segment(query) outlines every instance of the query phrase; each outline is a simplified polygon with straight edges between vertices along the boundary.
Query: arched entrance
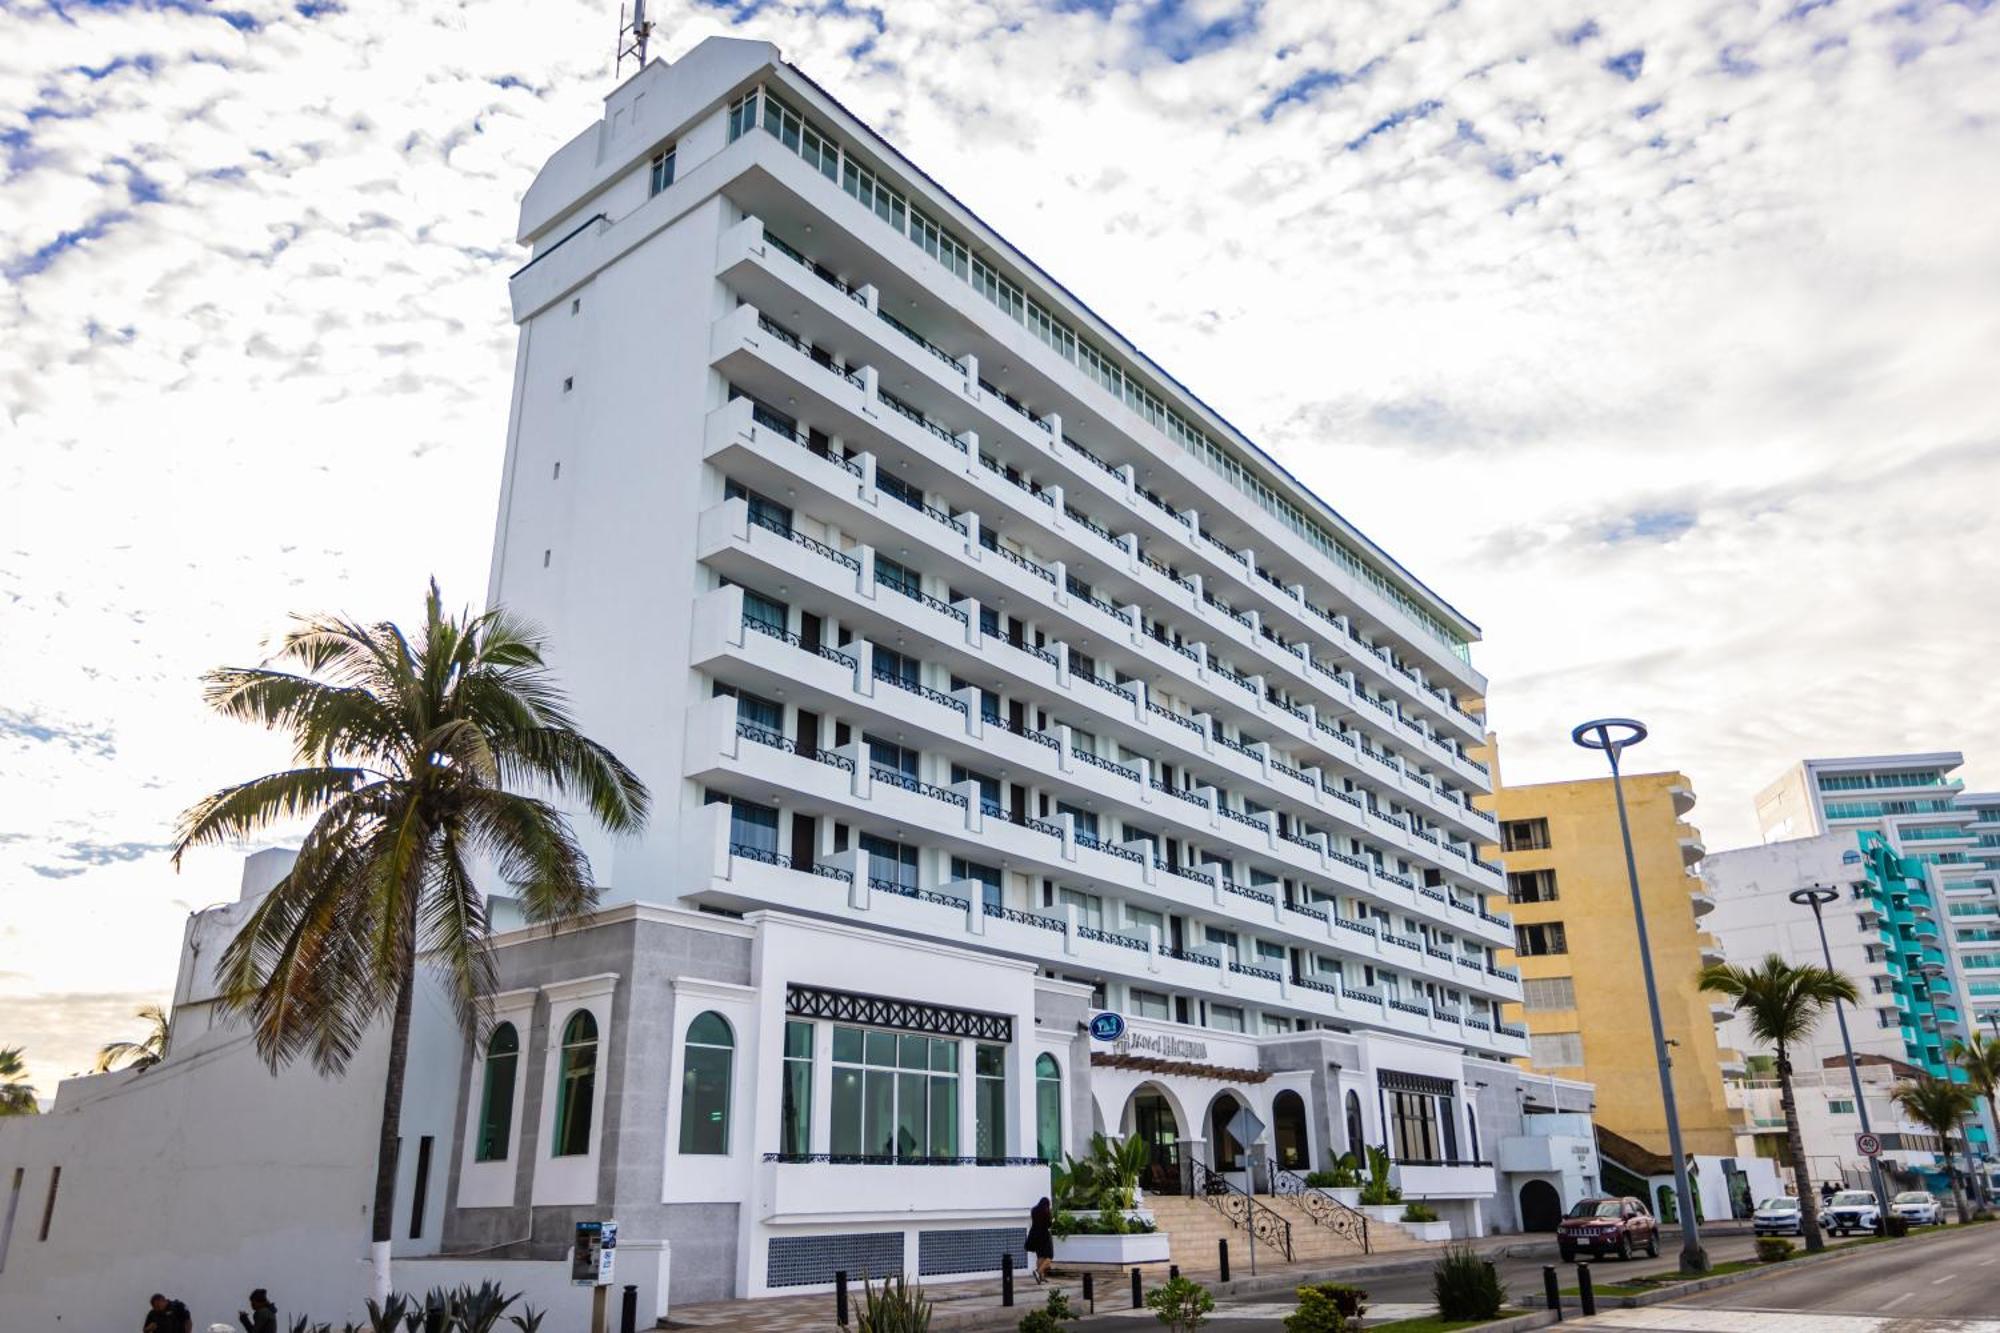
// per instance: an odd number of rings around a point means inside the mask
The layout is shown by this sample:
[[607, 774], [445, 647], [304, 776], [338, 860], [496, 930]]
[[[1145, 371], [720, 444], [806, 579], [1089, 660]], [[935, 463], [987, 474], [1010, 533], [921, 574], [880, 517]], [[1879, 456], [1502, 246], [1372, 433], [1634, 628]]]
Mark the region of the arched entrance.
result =
[[1180, 1146], [1181, 1130], [1173, 1105], [1155, 1086], [1144, 1085], [1133, 1092], [1121, 1121], [1124, 1134], [1137, 1136], [1148, 1144], [1150, 1159], [1141, 1187], [1148, 1193], [1177, 1194], [1182, 1193]]
[[1303, 1172], [1310, 1170], [1310, 1150], [1306, 1107], [1303, 1099], [1296, 1091], [1284, 1090], [1276, 1094], [1272, 1102], [1273, 1140], [1276, 1166], [1285, 1170]]
[[1361, 1103], [1357, 1092], [1350, 1089], [1346, 1094], [1345, 1101], [1346, 1153], [1350, 1156], [1357, 1167], [1365, 1167], [1366, 1160]]
[[1524, 1231], [1550, 1233], [1556, 1231], [1562, 1212], [1560, 1196], [1555, 1187], [1545, 1180], [1530, 1180], [1521, 1187], [1519, 1198], [1521, 1224]]
[[1246, 1147], [1230, 1131], [1228, 1126], [1243, 1104], [1231, 1093], [1225, 1092], [1218, 1095], [1211, 1104], [1208, 1118], [1210, 1153], [1209, 1167], [1214, 1170], [1224, 1172], [1240, 1171], [1246, 1168]]

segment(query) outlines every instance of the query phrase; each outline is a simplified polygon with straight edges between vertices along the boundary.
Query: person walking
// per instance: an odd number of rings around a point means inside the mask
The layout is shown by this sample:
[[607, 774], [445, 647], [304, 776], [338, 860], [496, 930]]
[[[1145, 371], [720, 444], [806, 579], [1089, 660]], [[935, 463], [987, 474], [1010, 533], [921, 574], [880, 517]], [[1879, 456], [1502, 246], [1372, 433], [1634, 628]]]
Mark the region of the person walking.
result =
[[170, 1299], [160, 1293], [153, 1293], [150, 1298], [142, 1325], [142, 1333], [192, 1333], [192, 1317], [184, 1303], [176, 1299]]
[[241, 1320], [247, 1333], [277, 1333], [277, 1327], [275, 1307], [269, 1299], [266, 1289], [259, 1287], [249, 1294], [250, 1310]]
[[1050, 1200], [1045, 1196], [1032, 1208], [1024, 1248], [1035, 1257], [1033, 1276], [1038, 1284], [1045, 1282], [1053, 1259], [1052, 1212]]

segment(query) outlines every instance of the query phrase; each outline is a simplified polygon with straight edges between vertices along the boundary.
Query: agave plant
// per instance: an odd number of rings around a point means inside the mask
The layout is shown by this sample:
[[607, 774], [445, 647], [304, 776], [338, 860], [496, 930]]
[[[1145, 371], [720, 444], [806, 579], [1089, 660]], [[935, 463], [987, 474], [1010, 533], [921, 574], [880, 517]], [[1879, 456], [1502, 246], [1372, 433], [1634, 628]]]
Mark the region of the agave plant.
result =
[[885, 1280], [879, 1290], [864, 1277], [864, 1307], [859, 1316], [859, 1333], [928, 1333], [933, 1312], [929, 1300], [923, 1293], [921, 1285], [907, 1286], [899, 1275]]
[[547, 1312], [524, 1304], [520, 1315], [508, 1315], [508, 1320], [521, 1333], [538, 1333]]
[[508, 1296], [499, 1283], [489, 1280], [474, 1288], [468, 1285], [457, 1288], [450, 1297], [456, 1333], [488, 1333], [498, 1326], [505, 1312], [519, 1297], [519, 1292]]
[[409, 1297], [392, 1293], [387, 1298], [379, 1303], [371, 1296], [366, 1302], [369, 1319], [366, 1329], [358, 1333], [399, 1333], [410, 1304]]

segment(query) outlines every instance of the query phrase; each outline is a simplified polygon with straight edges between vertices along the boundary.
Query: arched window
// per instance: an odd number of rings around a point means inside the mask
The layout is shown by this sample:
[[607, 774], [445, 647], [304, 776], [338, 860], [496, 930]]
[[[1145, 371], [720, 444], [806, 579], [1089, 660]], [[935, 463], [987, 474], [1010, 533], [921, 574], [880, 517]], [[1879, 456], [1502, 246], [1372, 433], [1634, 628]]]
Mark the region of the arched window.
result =
[[1353, 1159], [1356, 1165], [1365, 1165], [1366, 1159], [1361, 1103], [1357, 1093], [1350, 1088], [1345, 1097], [1345, 1115], [1347, 1139], [1346, 1151]]
[[1304, 1171], [1309, 1169], [1308, 1117], [1303, 1099], [1296, 1091], [1283, 1090], [1274, 1097], [1272, 1106], [1273, 1140], [1277, 1165], [1284, 1170]]
[[734, 1045], [732, 1032], [725, 1018], [712, 1010], [695, 1017], [688, 1030], [684, 1058], [679, 1149], [682, 1154], [723, 1155], [728, 1152], [730, 1095]]
[[1042, 1053], [1036, 1059], [1036, 1128], [1037, 1156], [1044, 1162], [1057, 1162], [1062, 1156], [1061, 1071], [1053, 1055]]
[[482, 1096], [475, 1160], [482, 1162], [506, 1160], [511, 1152], [512, 1114], [519, 1047], [517, 1031], [513, 1024], [504, 1022], [497, 1025], [490, 1034], [485, 1053]]
[[586, 1009], [573, 1013], [564, 1026], [559, 1068], [558, 1099], [553, 1150], [555, 1157], [589, 1154], [591, 1125], [597, 1067], [597, 1023], [591, 1012]]

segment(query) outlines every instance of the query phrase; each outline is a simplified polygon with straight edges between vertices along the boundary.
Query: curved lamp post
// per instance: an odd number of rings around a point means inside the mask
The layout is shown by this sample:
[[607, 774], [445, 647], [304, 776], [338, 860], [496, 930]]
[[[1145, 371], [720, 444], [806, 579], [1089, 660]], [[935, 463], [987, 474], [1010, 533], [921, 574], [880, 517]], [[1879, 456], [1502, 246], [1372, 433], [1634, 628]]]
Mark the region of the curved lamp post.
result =
[[1572, 741], [1583, 748], [1599, 750], [1607, 756], [1611, 771], [1644, 980], [1664, 1106], [1669, 1148], [1672, 1157], [1682, 1235], [1680, 1270], [1685, 1273], [1706, 1273], [1711, 1265], [1700, 1241], [1694, 1198], [1690, 1185], [1682, 1142], [1646, 924], [1620, 774], [1620, 758], [1624, 750], [1643, 741], [1649, 733], [1643, 724], [1630, 718], [1605, 718], [1581, 723], [1571, 731]]
[[[1822, 913], [1823, 907], [1839, 898], [1839, 891], [1829, 885], [1815, 884], [1794, 891], [1788, 895], [1792, 902], [1810, 907], [1813, 913], [1827, 971], [1834, 971]], [[1869, 1117], [1842, 1003], [1836, 998], [1834, 1005], [1862, 1134], [1872, 1133]], [[1873, 1190], [1877, 1198], [1879, 1226], [1886, 1227], [1889, 1198], [1884, 1183], [1878, 1156], [1870, 1156], [1869, 1161]]]

